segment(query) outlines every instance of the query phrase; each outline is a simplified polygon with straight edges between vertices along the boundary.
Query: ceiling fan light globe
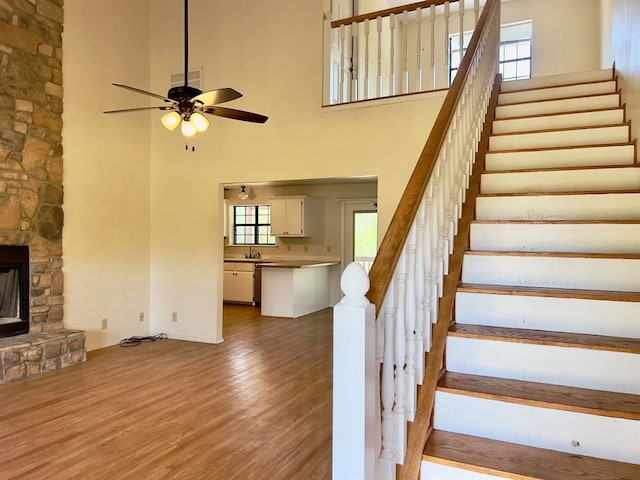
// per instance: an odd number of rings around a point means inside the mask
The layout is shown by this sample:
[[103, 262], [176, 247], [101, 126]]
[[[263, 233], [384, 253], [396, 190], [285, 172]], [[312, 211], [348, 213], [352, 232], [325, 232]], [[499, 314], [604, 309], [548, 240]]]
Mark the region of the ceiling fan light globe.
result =
[[202, 132], [206, 131], [209, 126], [209, 122], [207, 118], [201, 114], [196, 112], [191, 115], [190, 119], [194, 126], [197, 132]]
[[177, 112], [173, 111], [168, 113], [161, 117], [161, 121], [163, 125], [167, 130], [172, 131], [176, 129], [180, 123], [181, 119], [180, 115]]
[[193, 123], [189, 120], [183, 120], [181, 126], [181, 131], [184, 136], [189, 138], [194, 136], [197, 132], [196, 128]]

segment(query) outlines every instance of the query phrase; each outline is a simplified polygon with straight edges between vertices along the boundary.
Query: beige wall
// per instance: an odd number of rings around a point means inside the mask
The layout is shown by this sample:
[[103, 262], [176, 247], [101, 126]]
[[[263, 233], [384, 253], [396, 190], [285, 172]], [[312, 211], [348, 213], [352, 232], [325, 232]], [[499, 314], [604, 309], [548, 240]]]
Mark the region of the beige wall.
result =
[[533, 28], [533, 49], [532, 54], [533, 76], [540, 76], [600, 69], [600, 0], [512, 0], [501, 4], [501, 18], [502, 24], [531, 19]]
[[[103, 115], [103, 110], [147, 105], [146, 98], [111, 86], [111, 81], [149, 87], [149, 1], [111, 0], [107, 2], [80, 0], [66, 0], [63, 45], [64, 102], [63, 129], [64, 154], [65, 224], [63, 232], [65, 289], [65, 327], [87, 330], [87, 350], [115, 344], [123, 338], [147, 333], [149, 326], [149, 259], [150, 237], [149, 231], [150, 167], [149, 157], [150, 119], [147, 113], [122, 114], [117, 116]], [[108, 319], [108, 330], [100, 329], [102, 317]], [[145, 314], [145, 322], [139, 322], [140, 311]]]
[[613, 0], [612, 29], [612, 54], [619, 77], [619, 86], [622, 91], [623, 100], [627, 105], [627, 119], [632, 119], [633, 138], [637, 139], [640, 135], [640, 37], [637, 32], [640, 24], [640, 3], [636, 0]]
[[[322, 47], [323, 1], [191, 0], [191, 67], [203, 66], [205, 89], [231, 86], [246, 95], [226, 106], [265, 113], [271, 118], [264, 126], [214, 118], [209, 131], [195, 138], [196, 152], [185, 151], [185, 143], [179, 132], [166, 132], [159, 123], [160, 112], [107, 116], [100, 113], [104, 109], [148, 105], [147, 98], [109, 86], [113, 80], [160, 93], [167, 92], [169, 73], [182, 70], [182, 2], [167, 0], [124, 1], [70, 0], [65, 1], [65, 224], [66, 325], [89, 331], [89, 350], [108, 345], [149, 328], [149, 332], [166, 332], [175, 337], [210, 342], [222, 341], [222, 216], [223, 184], [231, 183], [370, 175], [378, 176], [379, 224], [384, 233], [442, 101], [441, 95], [393, 104], [373, 104], [359, 107], [322, 109]], [[534, 12], [550, 41], [539, 40], [535, 55], [543, 57], [541, 46], [551, 50], [552, 61], [546, 62], [540, 72], [549, 73], [599, 67], [599, 53], [590, 55], [590, 26], [595, 20], [586, 0], [576, 0], [583, 7], [566, 10], [584, 16], [568, 23], [559, 16], [542, 18], [544, 9], [534, 6], [559, 2], [515, 0], [504, 5], [521, 4], [526, 13], [509, 16], [515, 20]], [[107, 332], [96, 329], [102, 317], [110, 318]], [[137, 322], [140, 311], [149, 312], [150, 324]], [[178, 323], [171, 322], [172, 312], [178, 313]], [[560, 56], [558, 44], [568, 47]]]

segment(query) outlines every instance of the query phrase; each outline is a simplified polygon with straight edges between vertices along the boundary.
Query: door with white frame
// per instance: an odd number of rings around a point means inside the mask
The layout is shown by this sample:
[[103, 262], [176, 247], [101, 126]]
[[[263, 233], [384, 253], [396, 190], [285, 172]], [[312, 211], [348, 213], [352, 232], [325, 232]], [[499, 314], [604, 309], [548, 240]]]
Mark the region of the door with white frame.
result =
[[368, 273], [375, 258], [378, 244], [377, 237], [377, 212], [375, 199], [370, 200], [349, 201], [343, 201], [343, 268], [354, 261], [360, 263]]

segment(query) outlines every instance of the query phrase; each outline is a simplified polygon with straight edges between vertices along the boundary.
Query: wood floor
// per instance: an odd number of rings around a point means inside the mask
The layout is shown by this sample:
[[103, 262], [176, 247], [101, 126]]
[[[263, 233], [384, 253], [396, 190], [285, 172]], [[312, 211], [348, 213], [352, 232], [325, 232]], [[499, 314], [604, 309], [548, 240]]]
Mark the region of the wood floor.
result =
[[66, 479], [124, 479], [165, 480], [169, 479], [250, 480], [331, 479], [332, 330], [331, 309], [296, 319], [260, 317], [257, 307], [224, 306], [224, 344], [216, 345], [166, 340], [125, 348], [117, 346], [90, 352], [86, 364], [9, 385], [0, 385], [0, 479]]

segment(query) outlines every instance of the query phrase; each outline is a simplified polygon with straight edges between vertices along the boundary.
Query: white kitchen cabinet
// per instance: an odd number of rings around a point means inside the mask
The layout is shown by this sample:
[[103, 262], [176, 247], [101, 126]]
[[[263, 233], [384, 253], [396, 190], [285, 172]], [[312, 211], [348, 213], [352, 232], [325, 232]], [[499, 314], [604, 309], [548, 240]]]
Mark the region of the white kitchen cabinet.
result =
[[309, 208], [309, 198], [304, 196], [298, 196], [296, 197], [276, 197], [271, 199], [271, 234], [275, 236], [286, 237], [305, 237], [310, 236], [309, 225], [310, 221]]
[[223, 301], [243, 303], [253, 303], [254, 299], [254, 264], [242, 262], [224, 262], [223, 283]]

